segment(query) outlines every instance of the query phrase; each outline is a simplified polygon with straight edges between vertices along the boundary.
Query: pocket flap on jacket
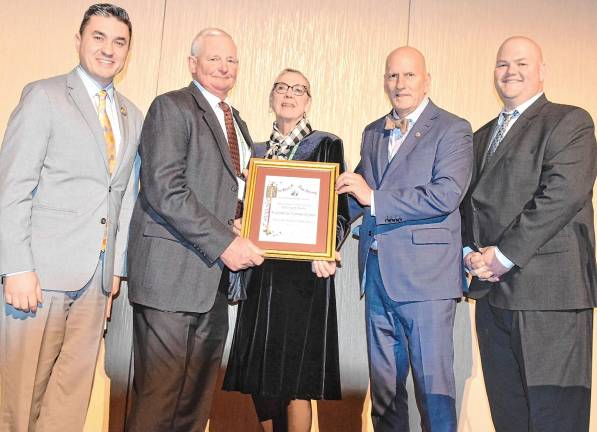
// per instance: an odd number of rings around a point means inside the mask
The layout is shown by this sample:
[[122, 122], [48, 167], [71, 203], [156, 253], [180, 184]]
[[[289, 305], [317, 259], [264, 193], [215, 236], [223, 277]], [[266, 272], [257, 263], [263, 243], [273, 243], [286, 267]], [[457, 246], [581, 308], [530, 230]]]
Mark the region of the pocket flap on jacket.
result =
[[447, 244], [451, 243], [451, 236], [449, 230], [445, 228], [426, 228], [412, 231], [412, 240], [414, 244]]
[[143, 235], [147, 237], [155, 237], [180, 242], [180, 240], [174, 234], [170, 232], [166, 226], [155, 222], [147, 222], [144, 230]]
[[570, 240], [569, 235], [563, 232], [561, 232], [549, 240], [542, 246], [538, 249], [536, 253], [537, 255], [554, 253], [565, 252], [569, 250], [569, 244]]

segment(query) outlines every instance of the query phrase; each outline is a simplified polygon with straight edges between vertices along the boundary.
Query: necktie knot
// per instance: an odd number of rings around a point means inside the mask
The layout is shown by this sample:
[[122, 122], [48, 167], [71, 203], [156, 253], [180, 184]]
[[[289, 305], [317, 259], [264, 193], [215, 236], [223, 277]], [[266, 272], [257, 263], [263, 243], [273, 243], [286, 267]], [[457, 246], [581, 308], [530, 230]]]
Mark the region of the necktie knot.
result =
[[397, 128], [400, 129], [401, 133], [404, 135], [408, 131], [409, 121], [407, 118], [399, 119], [395, 119], [393, 116], [390, 115], [386, 116], [386, 120], [384, 129], [388, 130], [392, 130]]
[[509, 124], [513, 118], [517, 117], [519, 113], [516, 109], [512, 112], [508, 113], [502, 111], [501, 118], [502, 122], [498, 126], [494, 136], [493, 137], [488, 148], [484, 162], [482, 166], [484, 168], [498, 148], [500, 144], [503, 140], [508, 130]]
[[218, 104], [218, 105], [222, 110], [225, 114], [226, 113], [230, 112], [230, 108], [228, 104], [226, 102], [222, 101], [221, 100]]

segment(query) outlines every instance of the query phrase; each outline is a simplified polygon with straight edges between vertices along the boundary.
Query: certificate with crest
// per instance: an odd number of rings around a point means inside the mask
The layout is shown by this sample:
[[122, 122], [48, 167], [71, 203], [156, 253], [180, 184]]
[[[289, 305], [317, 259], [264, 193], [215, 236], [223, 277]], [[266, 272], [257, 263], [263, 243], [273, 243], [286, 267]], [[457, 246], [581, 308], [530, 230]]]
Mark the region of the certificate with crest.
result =
[[302, 260], [333, 260], [335, 255], [336, 237], [337, 195], [334, 189], [336, 180], [339, 174], [339, 165], [334, 163], [282, 160], [258, 159], [253, 158], [250, 162], [244, 205], [242, 236], [249, 239], [258, 246], [266, 251], [266, 258]]

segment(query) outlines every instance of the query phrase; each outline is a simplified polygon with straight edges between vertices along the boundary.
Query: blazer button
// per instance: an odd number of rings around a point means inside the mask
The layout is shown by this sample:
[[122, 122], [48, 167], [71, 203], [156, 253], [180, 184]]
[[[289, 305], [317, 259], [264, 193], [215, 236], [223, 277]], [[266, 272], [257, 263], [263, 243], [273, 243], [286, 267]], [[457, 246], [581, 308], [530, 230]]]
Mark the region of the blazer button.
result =
[[108, 191], [111, 192], [112, 190], [111, 186], [109, 186]]
[[372, 232], [370, 229], [368, 232], [368, 236], [372, 236]]
[[231, 187], [231, 189], [233, 192], [237, 192], [238, 190], [238, 185], [235, 185]]
[[106, 224], [107, 221], [106, 218], [101, 218], [100, 223], [102, 224]]
[[234, 221], [233, 219], [228, 219], [227, 222], [228, 225], [231, 226], [233, 225]]

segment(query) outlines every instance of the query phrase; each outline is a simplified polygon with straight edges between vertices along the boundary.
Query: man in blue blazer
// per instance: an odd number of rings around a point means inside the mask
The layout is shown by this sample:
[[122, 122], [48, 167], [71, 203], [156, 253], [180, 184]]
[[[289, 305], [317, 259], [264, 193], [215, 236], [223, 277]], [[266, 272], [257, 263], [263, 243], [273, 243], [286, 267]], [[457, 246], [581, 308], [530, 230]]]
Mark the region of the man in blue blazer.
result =
[[393, 108], [390, 113], [367, 126], [363, 134], [361, 160], [354, 173], [344, 173], [337, 181], [337, 193], [348, 192], [354, 197], [363, 216], [359, 244], [359, 270], [362, 292], [366, 293], [366, 313], [373, 424], [376, 431], [409, 431], [406, 377], [412, 367], [416, 398], [421, 416], [422, 431], [456, 431], [455, 388], [453, 369], [453, 344], [452, 333], [457, 300], [462, 296], [463, 280], [459, 205], [465, 194], [471, 177], [472, 161], [472, 131], [468, 122], [441, 109], [428, 99], [430, 80], [423, 55], [413, 47], [400, 47], [387, 56], [384, 87]]

